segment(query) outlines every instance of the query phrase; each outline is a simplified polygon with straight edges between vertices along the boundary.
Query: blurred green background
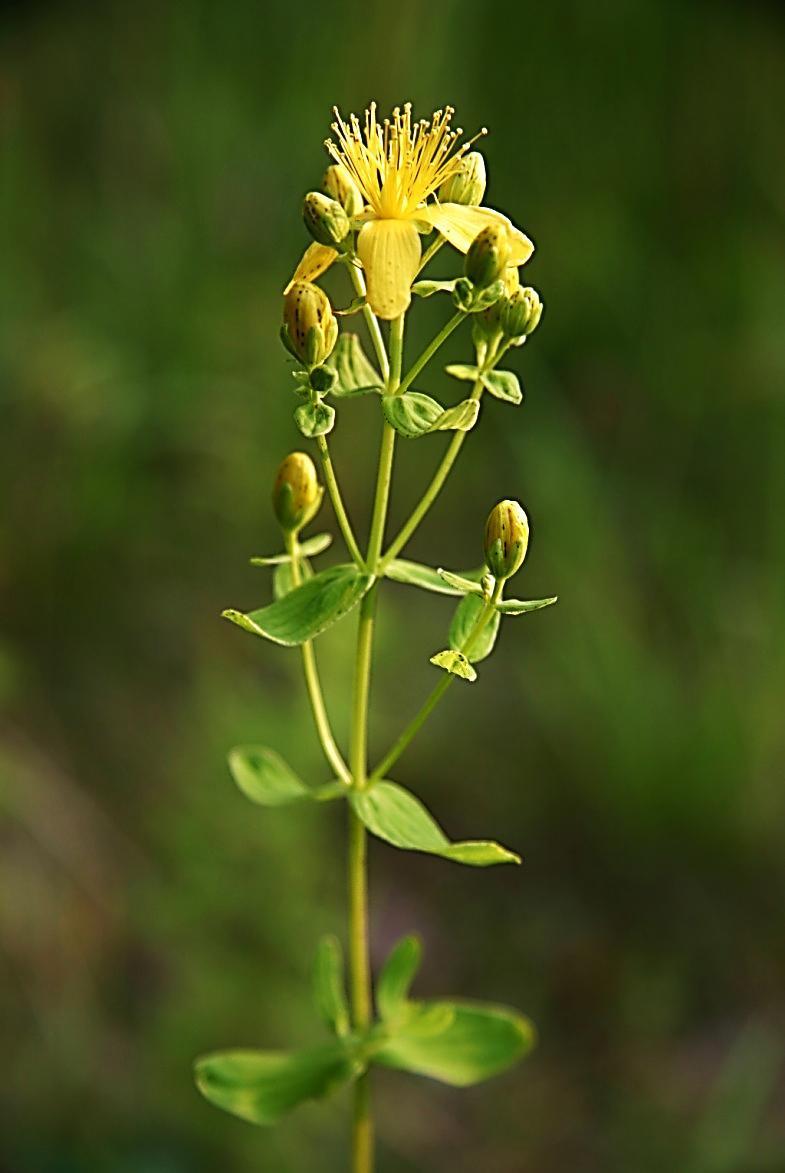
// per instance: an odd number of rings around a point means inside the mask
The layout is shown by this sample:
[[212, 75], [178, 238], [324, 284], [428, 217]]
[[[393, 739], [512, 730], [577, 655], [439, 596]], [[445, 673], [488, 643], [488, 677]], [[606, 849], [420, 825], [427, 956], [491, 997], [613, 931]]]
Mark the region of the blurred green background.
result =
[[[319, 933], [344, 930], [343, 827], [339, 809], [258, 812], [230, 784], [224, 752], [237, 741], [271, 742], [311, 781], [327, 780], [308, 718], [296, 654], [262, 644], [219, 621], [223, 606], [261, 606], [271, 584], [246, 558], [279, 547], [268, 499], [274, 466], [299, 440], [278, 329], [281, 289], [306, 240], [298, 202], [321, 178], [330, 109], [413, 101], [419, 113], [451, 101], [466, 130], [488, 125], [489, 202], [514, 216], [539, 246], [526, 272], [548, 305], [538, 335], [512, 359], [528, 391], [522, 409], [491, 401], [451, 483], [408, 552], [437, 565], [475, 564], [487, 509], [501, 496], [520, 496], [534, 521], [533, 547], [515, 594], [560, 593], [559, 607], [510, 623], [476, 687], [457, 686], [395, 774], [420, 792], [454, 836], [494, 835], [524, 852], [525, 867], [479, 872], [373, 847], [374, 957], [411, 928], [423, 933], [427, 957], [417, 990], [496, 999], [529, 1011], [542, 1036], [534, 1056], [498, 1081], [461, 1093], [391, 1072], [376, 1078], [381, 1172], [778, 1173], [785, 1169], [785, 794], [785, 330], [785, 152], [785, 22], [779, 5], [610, 0], [602, 5], [359, 4], [51, 3], [5, 6], [0, 67], [2, 169], [0, 375], [0, 1027], [4, 1042], [2, 1173], [294, 1173], [345, 1169], [346, 1098], [303, 1108], [273, 1133], [250, 1128], [203, 1103], [191, 1085], [191, 1058], [216, 1046], [304, 1044], [320, 1034], [310, 1006], [309, 967]], [[452, 603], [391, 584], [381, 610], [371, 744], [379, 754], [435, 680], [427, 657], [443, 644]], [[364, 401], [342, 407], [333, 450], [354, 519], [365, 530], [378, 437], [378, 404]], [[446, 443], [436, 436], [400, 445], [392, 519], [401, 521]], [[345, 731], [353, 619], [319, 642], [338, 729]], [[418, 305], [408, 355], [447, 317], [445, 301]], [[421, 389], [458, 398], [438, 363]], [[469, 342], [457, 335], [444, 357], [466, 360]]]

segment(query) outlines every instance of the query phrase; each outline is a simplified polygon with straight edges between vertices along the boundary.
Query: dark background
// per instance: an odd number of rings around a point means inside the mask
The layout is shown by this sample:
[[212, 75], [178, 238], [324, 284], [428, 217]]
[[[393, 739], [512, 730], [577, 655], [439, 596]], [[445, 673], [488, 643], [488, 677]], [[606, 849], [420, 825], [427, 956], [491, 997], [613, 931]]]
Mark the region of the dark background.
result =
[[[373, 846], [374, 956], [411, 928], [427, 942], [418, 992], [491, 998], [524, 1008], [539, 1026], [539, 1049], [512, 1073], [465, 1093], [391, 1072], [376, 1078], [381, 1170], [517, 1173], [781, 1173], [785, 1168], [784, 1094], [785, 650], [785, 236], [785, 24], [778, 4], [629, 3], [331, 5], [141, 1], [5, 7], [0, 68], [2, 143], [0, 398], [0, 965], [3, 1173], [235, 1173], [346, 1169], [347, 1097], [304, 1108], [273, 1132], [255, 1130], [207, 1106], [193, 1089], [189, 1065], [197, 1053], [232, 1044], [301, 1045], [321, 1036], [310, 1005], [309, 966], [319, 933], [344, 930], [343, 829], [339, 807], [266, 812], [250, 807], [230, 783], [223, 757], [236, 741], [271, 742], [310, 781], [328, 780], [308, 720], [296, 654], [257, 642], [217, 618], [223, 606], [259, 607], [269, 596], [269, 577], [245, 560], [280, 545], [268, 503], [274, 466], [300, 440], [278, 328], [281, 288], [306, 241], [298, 202], [320, 179], [332, 102], [347, 110], [411, 99], [420, 114], [451, 101], [466, 130], [488, 125], [489, 202], [514, 216], [539, 246], [526, 272], [548, 306], [537, 336], [512, 359], [528, 390], [520, 410], [492, 400], [410, 555], [454, 567], [477, 563], [484, 515], [499, 496], [519, 495], [533, 519], [533, 545], [515, 594], [560, 594], [559, 607], [511, 622], [476, 686], [458, 685], [395, 773], [424, 796], [453, 836], [493, 835], [524, 852], [525, 867], [480, 872]], [[427, 657], [444, 643], [451, 602], [392, 585], [382, 599], [371, 744], [379, 754], [436, 678]], [[364, 401], [340, 409], [334, 455], [355, 522], [365, 532], [378, 438], [378, 404]], [[438, 437], [400, 444], [392, 519], [403, 520], [446, 442]], [[346, 730], [353, 619], [319, 642], [340, 735]], [[419, 304], [408, 356], [446, 319], [446, 303]], [[457, 398], [437, 362], [421, 389]], [[444, 356], [466, 360], [469, 342], [457, 335]]]

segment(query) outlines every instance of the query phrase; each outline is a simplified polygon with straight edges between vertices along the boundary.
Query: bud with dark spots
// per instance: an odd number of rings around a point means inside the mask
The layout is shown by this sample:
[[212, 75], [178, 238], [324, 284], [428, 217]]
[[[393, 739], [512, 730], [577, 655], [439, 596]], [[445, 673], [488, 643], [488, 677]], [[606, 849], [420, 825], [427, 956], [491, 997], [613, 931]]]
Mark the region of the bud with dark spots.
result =
[[284, 315], [283, 338], [290, 351], [310, 369], [323, 364], [333, 351], [338, 335], [338, 324], [326, 295], [319, 287], [308, 282], [298, 281], [291, 285], [284, 299]]
[[287, 456], [279, 467], [274, 485], [272, 497], [274, 511], [277, 519], [283, 530], [287, 532], [299, 530], [313, 518], [321, 503], [323, 490], [318, 481], [315, 465], [310, 457], [305, 453], [297, 451]]
[[508, 232], [504, 224], [489, 224], [479, 232], [468, 249], [465, 265], [465, 274], [476, 287], [483, 288], [490, 286], [502, 277], [507, 267], [510, 256], [510, 245]]
[[494, 507], [487, 520], [485, 532], [485, 558], [488, 568], [497, 580], [504, 580], [515, 574], [522, 564], [526, 555], [529, 537], [529, 528], [527, 516], [519, 503], [513, 500], [503, 500]]
[[341, 203], [320, 192], [309, 192], [303, 201], [303, 220], [308, 230], [317, 242], [333, 248], [345, 239], [350, 230], [349, 218]]
[[333, 164], [327, 168], [323, 178], [322, 185], [324, 191], [330, 197], [341, 205], [348, 217], [353, 218], [359, 215], [364, 206], [362, 194], [347, 169], [341, 164]]
[[482, 203], [487, 182], [485, 162], [481, 153], [473, 150], [462, 157], [458, 168], [438, 189], [438, 198], [441, 203], [449, 202], [469, 206], [477, 206]]
[[500, 318], [501, 328], [505, 336], [512, 339], [524, 337], [532, 333], [539, 323], [542, 311], [542, 302], [536, 290], [531, 287], [519, 288], [507, 299], [502, 308]]

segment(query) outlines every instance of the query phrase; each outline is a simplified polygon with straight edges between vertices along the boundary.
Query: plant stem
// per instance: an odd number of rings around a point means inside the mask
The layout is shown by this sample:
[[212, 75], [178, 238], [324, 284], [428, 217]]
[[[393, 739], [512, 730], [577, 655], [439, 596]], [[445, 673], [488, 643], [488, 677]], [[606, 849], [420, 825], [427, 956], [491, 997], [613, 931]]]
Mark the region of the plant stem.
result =
[[[301, 654], [305, 679], [315, 725], [322, 749], [329, 764], [340, 780], [348, 784], [351, 780], [351, 775], [333, 735], [323, 696], [314, 649], [312, 641], [307, 641], [301, 645]], [[292, 582], [295, 587], [300, 585], [302, 578], [298, 536], [294, 530], [285, 534], [286, 548], [292, 559]]]
[[317, 438], [317, 444], [328, 491], [340, 530], [352, 558], [362, 570], [365, 564], [344, 505], [333, 466], [326, 437], [320, 434]]
[[417, 273], [418, 276], [425, 268], [433, 257], [441, 248], [446, 242], [445, 238], [439, 235], [426, 250], [422, 257]]
[[[353, 1026], [357, 1030], [365, 1030], [371, 1023], [372, 1009], [368, 916], [367, 835], [364, 825], [349, 806], [348, 884], [349, 892], [349, 969]], [[352, 786], [362, 790], [367, 783], [367, 753], [368, 713], [375, 614], [378, 582], [364, 596], [361, 606], [357, 643], [350, 757]], [[383, 428], [376, 488], [366, 563], [370, 573], [375, 574], [382, 547], [391, 483], [395, 441], [395, 431], [385, 422]], [[373, 1173], [374, 1158], [370, 1076], [367, 1072], [355, 1082], [352, 1139], [352, 1173]], [[404, 319], [402, 315], [390, 325], [390, 366], [387, 378], [386, 394], [394, 394], [401, 376]]]
[[467, 315], [462, 311], [457, 311], [414, 362], [404, 378], [399, 383], [395, 394], [403, 394], [417, 377], [440, 347], [463, 320]]
[[[362, 311], [380, 367], [380, 372], [386, 383], [389, 379], [390, 373], [390, 365], [380, 326], [377, 318], [370, 306], [365, 304]], [[367, 291], [364, 277], [362, 272], [353, 261], [349, 260], [347, 265], [351, 281], [356, 294], [361, 297], [365, 296]]]

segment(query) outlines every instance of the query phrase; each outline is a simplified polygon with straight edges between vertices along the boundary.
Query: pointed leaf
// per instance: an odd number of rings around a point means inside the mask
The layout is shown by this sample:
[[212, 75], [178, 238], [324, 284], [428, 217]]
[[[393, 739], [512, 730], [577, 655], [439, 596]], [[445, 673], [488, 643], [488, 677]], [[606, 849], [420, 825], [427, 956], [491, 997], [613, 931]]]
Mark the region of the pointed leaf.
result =
[[441, 572], [423, 564], [401, 559], [395, 559], [389, 563], [385, 570], [385, 575], [393, 580], [422, 588], [438, 594], [453, 596], [461, 595], [463, 592], [460, 587], [450, 583], [443, 577]]
[[494, 648], [500, 625], [500, 615], [496, 610], [483, 627], [478, 637], [472, 640], [470, 647], [466, 646], [485, 607], [484, 599], [475, 594], [467, 594], [458, 605], [449, 629], [449, 639], [452, 650], [463, 651], [471, 663], [476, 663], [486, 658]]
[[312, 438], [329, 433], [335, 425], [335, 410], [332, 406], [319, 400], [301, 405], [295, 410], [294, 415], [295, 421], [301, 433], [307, 438]]
[[232, 749], [227, 757], [231, 774], [238, 787], [251, 801], [264, 806], [278, 806], [310, 798], [312, 793], [277, 752], [269, 748], [261, 746], [239, 746]]
[[483, 384], [489, 392], [498, 398], [518, 405], [522, 402], [523, 396], [517, 375], [511, 371], [497, 371], [485, 372], [482, 376]]
[[376, 989], [376, 1000], [379, 1013], [383, 1019], [393, 1019], [400, 1013], [406, 1001], [411, 984], [421, 962], [422, 948], [420, 940], [413, 934], [401, 939], [391, 951], [377, 980]]
[[486, 1004], [447, 1000], [437, 1003], [421, 1003], [422, 1013], [432, 1012], [435, 1005], [453, 1013], [443, 1030], [437, 1033], [418, 1033], [416, 1016], [404, 1023], [374, 1055], [374, 1062], [426, 1076], [454, 1086], [469, 1086], [483, 1081], [505, 1070], [531, 1050], [535, 1040], [534, 1028], [528, 1019], [512, 1009]]
[[265, 607], [247, 614], [233, 610], [223, 611], [224, 617], [247, 631], [286, 646], [293, 646], [314, 638], [343, 617], [357, 604], [372, 582], [371, 576], [358, 570], [354, 564], [341, 564], [319, 573], [281, 599]]
[[[411, 292], [416, 295], [425, 298], [429, 297], [438, 292], [453, 292], [458, 278], [449, 280], [422, 280], [413, 284], [411, 288]], [[430, 224], [427, 231], [431, 230]]]
[[[439, 568], [437, 571], [438, 576], [451, 587], [455, 588], [456, 592], [463, 594], [470, 593], [482, 595], [482, 588], [479, 581], [472, 578], [467, 575], [461, 575]], [[470, 573], [477, 573], [478, 579], [487, 573], [487, 569], [484, 565], [480, 571]]]
[[469, 398], [444, 411], [429, 431], [447, 431], [451, 430], [466, 432], [473, 428], [477, 420], [480, 408], [479, 400]]
[[350, 791], [349, 800], [356, 814], [371, 832], [395, 847], [432, 854], [473, 866], [487, 866], [508, 862], [520, 863], [519, 857], [494, 841], [472, 841], [451, 843], [445, 834], [421, 802], [405, 788], [388, 781], [380, 781], [364, 790]]
[[551, 597], [547, 598], [534, 600], [505, 600], [497, 604], [497, 610], [504, 615], [518, 615], [541, 609], [557, 602], [558, 597]]
[[358, 1067], [341, 1043], [335, 1042], [316, 1048], [294, 1052], [239, 1050], [221, 1052], [201, 1058], [195, 1063], [195, 1077], [197, 1086], [202, 1095], [217, 1107], [256, 1125], [270, 1125], [304, 1101], [322, 1097], [359, 1075]]
[[445, 369], [446, 373], [459, 380], [474, 382], [480, 377], [480, 373], [479, 369], [476, 365], [462, 364], [450, 364]]
[[477, 678], [477, 674], [464, 654], [453, 649], [445, 649], [430, 657], [430, 663], [452, 674], [473, 683]]
[[332, 396], [344, 397], [381, 392], [385, 382], [365, 353], [358, 334], [346, 332], [340, 335], [327, 365], [336, 372], [337, 379], [331, 390]]
[[347, 1035], [350, 1029], [349, 1010], [345, 990], [343, 953], [338, 939], [331, 935], [326, 935], [319, 941], [314, 968], [314, 993], [317, 1009], [329, 1028], [340, 1037]]
[[[331, 534], [325, 532], [306, 539], [300, 543], [300, 554], [304, 557], [312, 557], [318, 555], [330, 546], [333, 539]], [[250, 558], [250, 564], [257, 566], [273, 566], [291, 562], [291, 557], [287, 551], [273, 556], [254, 556]]]

